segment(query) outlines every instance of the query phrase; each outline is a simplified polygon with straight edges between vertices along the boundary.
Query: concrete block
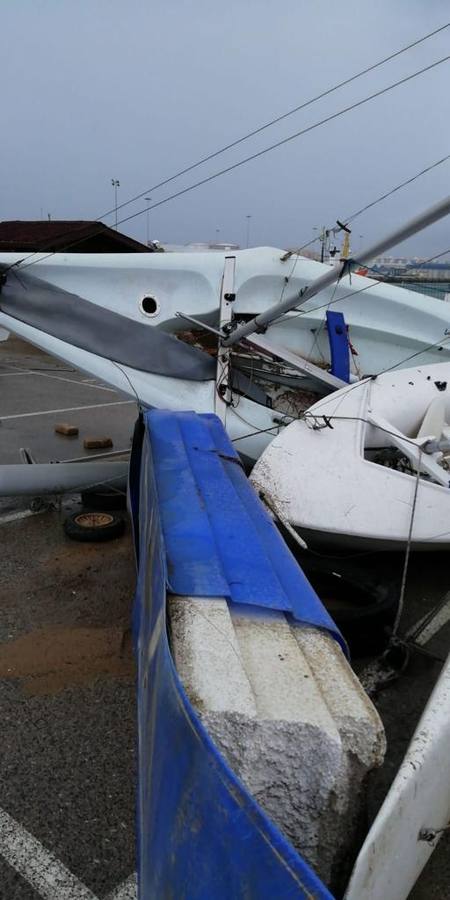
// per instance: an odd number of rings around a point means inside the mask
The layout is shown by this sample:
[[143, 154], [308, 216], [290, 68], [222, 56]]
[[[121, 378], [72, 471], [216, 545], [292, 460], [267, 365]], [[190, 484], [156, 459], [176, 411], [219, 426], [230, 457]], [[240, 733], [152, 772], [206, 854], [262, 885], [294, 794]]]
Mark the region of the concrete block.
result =
[[79, 430], [77, 426], [67, 423], [59, 423], [55, 425], [55, 433], [57, 433], [66, 436], [76, 436], [79, 434]]
[[85, 449], [105, 449], [109, 448], [113, 446], [113, 440], [109, 437], [88, 437], [84, 439], [83, 445]]
[[336, 887], [353, 851], [365, 799], [364, 786], [367, 773], [383, 761], [385, 746], [384, 730], [378, 715], [335, 641], [322, 631], [291, 625], [282, 613], [239, 607], [232, 614], [225, 598], [192, 598], [169, 596], [168, 608], [172, 651], [178, 671], [190, 699], [217, 746], [257, 801], [326, 883]]

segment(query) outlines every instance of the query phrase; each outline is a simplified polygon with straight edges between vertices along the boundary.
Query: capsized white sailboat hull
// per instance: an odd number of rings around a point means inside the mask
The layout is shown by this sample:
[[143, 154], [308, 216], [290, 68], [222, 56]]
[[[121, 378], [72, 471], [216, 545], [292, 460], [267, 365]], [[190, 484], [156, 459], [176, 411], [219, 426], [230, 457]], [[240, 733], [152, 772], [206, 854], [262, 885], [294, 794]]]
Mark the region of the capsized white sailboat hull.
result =
[[450, 701], [450, 661], [449, 657], [424, 711], [401, 766], [358, 856], [344, 900], [406, 900], [412, 888], [450, 821], [450, 718], [448, 713]]
[[[142, 406], [180, 410], [193, 410], [200, 413], [215, 412], [216, 386], [215, 381], [189, 381], [141, 371], [100, 356], [68, 343], [18, 320], [0, 313], [0, 324], [44, 351], [107, 383]], [[257, 459], [272, 438], [280, 432], [281, 424], [286, 418], [276, 411], [238, 395], [234, 401], [236, 405], [225, 408], [225, 426], [238, 451], [251, 462]]]
[[[319, 401], [308, 410], [304, 419], [291, 423], [268, 447], [257, 462], [251, 477], [255, 485], [270, 497], [284, 517], [307, 539], [347, 546], [365, 545], [373, 549], [403, 549], [411, 532], [411, 544], [414, 549], [440, 549], [450, 546], [450, 471], [441, 467], [434, 455], [419, 450], [427, 436], [422, 430], [422, 439], [417, 438], [424, 418], [430, 428], [439, 420], [438, 431], [450, 433], [445, 423], [450, 423], [450, 363], [442, 363], [389, 373], [347, 387]], [[402, 471], [375, 461], [379, 452], [385, 462], [385, 448], [391, 448], [406, 461]], [[424, 477], [417, 478], [416, 473], [419, 460]], [[438, 440], [443, 436], [430, 433], [427, 437]], [[436, 399], [441, 409], [441, 416], [436, 414]]]
[[[349, 337], [356, 354], [352, 358], [352, 371], [357, 375], [373, 373], [399, 363], [414, 354], [416, 363], [438, 361], [450, 356], [450, 338], [445, 334], [450, 322], [450, 309], [442, 301], [356, 275], [341, 278], [339, 285], [329, 287], [320, 294], [291, 312], [270, 327], [268, 333], [271, 341], [303, 356], [318, 365], [330, 365], [330, 352], [325, 320], [327, 307], [342, 312], [349, 329]], [[191, 326], [175, 315], [180, 311], [217, 326], [221, 283], [226, 253], [82, 254], [70, 253], [36, 254], [25, 265], [28, 271], [56, 286], [149, 326], [169, 331], [185, 330]], [[325, 265], [301, 256], [282, 261], [283, 252], [275, 247], [236, 251], [234, 314], [249, 317], [262, 312], [283, 297], [296, 296], [327, 269]], [[22, 259], [24, 254], [2, 253], [0, 264], [10, 265]]]

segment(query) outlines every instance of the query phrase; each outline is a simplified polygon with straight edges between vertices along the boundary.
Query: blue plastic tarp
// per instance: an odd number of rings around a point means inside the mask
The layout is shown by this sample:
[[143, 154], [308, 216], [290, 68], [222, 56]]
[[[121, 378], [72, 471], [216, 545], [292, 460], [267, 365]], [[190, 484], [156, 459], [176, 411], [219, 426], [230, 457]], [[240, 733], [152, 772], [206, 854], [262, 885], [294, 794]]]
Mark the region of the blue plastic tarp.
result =
[[325, 629], [346, 648], [339, 631], [283, 540], [244, 472], [237, 454], [218, 417], [211, 414], [199, 415], [189, 412], [174, 413], [155, 409], [147, 414], [146, 421], [152, 452], [157, 495], [167, 561], [169, 591], [175, 594], [190, 596], [224, 596], [232, 602], [283, 611], [300, 623]]
[[[173, 429], [173, 421], [187, 421], [183, 413], [159, 414], [151, 411], [137, 429], [132, 454], [130, 486], [138, 565], [133, 627], [138, 667], [137, 683], [138, 705], [138, 879], [140, 900], [294, 900], [334, 900], [328, 890], [253, 799], [213, 744], [184, 692], [173, 663], [166, 630], [166, 592], [168, 583], [177, 578], [166, 543], [172, 531], [167, 527], [171, 521], [178, 536], [171, 546], [186, 538], [178, 530], [177, 508], [168, 502], [178, 496], [186, 501], [187, 470], [173, 465]], [[222, 432], [213, 452], [229, 452], [228, 441]], [[247, 602], [241, 570], [236, 585], [240, 602]], [[204, 523], [198, 525], [197, 537], [190, 549], [201, 547]], [[178, 516], [191, 518], [192, 508], [178, 507]], [[223, 572], [216, 570], [217, 589], [225, 584]], [[189, 575], [188, 553], [182, 557]], [[206, 571], [199, 582], [207, 585]], [[237, 462], [228, 462], [240, 472]], [[208, 420], [209, 429], [212, 417], [196, 417]], [[199, 442], [199, 454], [206, 449]], [[154, 420], [159, 436], [155, 439]]]

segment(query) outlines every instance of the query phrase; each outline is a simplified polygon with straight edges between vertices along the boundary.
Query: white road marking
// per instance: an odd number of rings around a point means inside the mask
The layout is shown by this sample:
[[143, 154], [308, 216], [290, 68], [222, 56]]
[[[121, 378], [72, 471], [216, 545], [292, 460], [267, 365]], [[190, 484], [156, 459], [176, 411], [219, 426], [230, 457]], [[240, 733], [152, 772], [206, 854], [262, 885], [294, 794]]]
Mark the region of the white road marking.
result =
[[51, 375], [45, 372], [35, 372], [37, 371], [29, 373], [31, 374], [64, 382], [69, 382], [81, 386], [85, 387], [89, 387], [97, 390], [101, 390], [113, 393], [117, 393], [117, 390], [109, 387], [103, 386], [97, 384], [82, 380], [78, 380], [65, 377], [57, 375]]
[[429, 612], [409, 631], [407, 637], [412, 637], [416, 644], [420, 646], [425, 646], [450, 620], [450, 592], [448, 592], [445, 597], [443, 602], [434, 610], [431, 616]]
[[105, 900], [137, 900], [137, 874], [133, 873], [128, 879], [116, 888], [113, 892], [109, 894]]
[[125, 400], [123, 401], [116, 401], [109, 403], [102, 403], [68, 408], [56, 409], [32, 412], [20, 414], [6, 415], [0, 415], [0, 422], [4, 421], [44, 415], [52, 415], [64, 413], [101, 408], [112, 407], [120, 405], [136, 405], [136, 400]]
[[39, 841], [5, 811], [0, 809], [0, 853], [3, 857], [36, 891], [45, 900], [98, 900], [93, 893], [74, 876], [52, 853], [45, 849]]
[[0, 525], [33, 516], [38, 515], [46, 510], [34, 511], [28, 509], [25, 510], [19, 511], [1, 516], [0, 517]]
[[[29, 832], [4, 810], [0, 808], [0, 856], [25, 879], [44, 900], [100, 900], [97, 896], [88, 888]], [[128, 879], [113, 890], [104, 900], [137, 900], [137, 876], [134, 872]]]
[[0, 373], [0, 377], [15, 377], [27, 375], [36, 375], [42, 377], [83, 386], [114, 393], [117, 393], [117, 390], [112, 388], [101, 385], [95, 383], [91, 383], [91, 380], [80, 379], [80, 380], [64, 377], [60, 375], [50, 374], [47, 372], [35, 370], [18, 370], [2, 373]]
[[[95, 377], [91, 377], [87, 378], [83, 378], [81, 383], [94, 386], [100, 386], [99, 382], [98, 381]], [[112, 388], [108, 387], [102, 383], [102, 387], [106, 390], [117, 391], [117, 388]]]

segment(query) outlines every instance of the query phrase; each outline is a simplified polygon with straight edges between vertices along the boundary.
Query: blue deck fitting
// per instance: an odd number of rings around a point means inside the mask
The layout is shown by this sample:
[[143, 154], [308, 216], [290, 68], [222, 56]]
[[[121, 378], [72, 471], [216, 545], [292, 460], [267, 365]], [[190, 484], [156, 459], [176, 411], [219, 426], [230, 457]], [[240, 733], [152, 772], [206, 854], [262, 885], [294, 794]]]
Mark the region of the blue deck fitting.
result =
[[133, 627], [138, 667], [138, 716], [139, 736], [137, 836], [139, 900], [231, 900], [333, 900], [329, 891], [257, 804], [213, 744], [183, 690], [171, 656], [166, 627], [166, 589], [201, 596], [227, 596], [230, 601], [286, 610], [297, 620], [326, 629], [338, 640], [342, 639], [282, 541], [247, 480], [222, 425], [215, 416], [150, 411], [136, 431], [131, 464], [130, 489], [138, 565]]
[[350, 380], [350, 360], [348, 334], [344, 316], [341, 312], [327, 310], [326, 314], [328, 335], [330, 347], [331, 361], [331, 373], [335, 376], [348, 383]]

